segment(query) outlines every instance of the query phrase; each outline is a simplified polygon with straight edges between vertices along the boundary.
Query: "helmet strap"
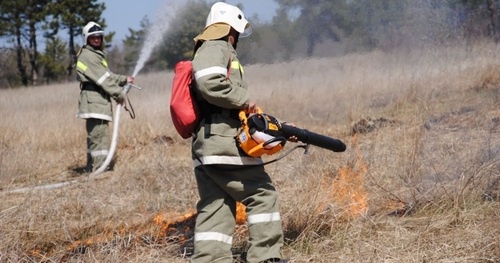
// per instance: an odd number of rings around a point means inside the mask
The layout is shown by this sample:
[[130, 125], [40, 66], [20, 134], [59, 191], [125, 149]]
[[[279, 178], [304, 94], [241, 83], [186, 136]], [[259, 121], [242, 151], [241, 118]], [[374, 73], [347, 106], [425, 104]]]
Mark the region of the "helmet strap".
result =
[[235, 29], [231, 27], [230, 31], [227, 37], [227, 40], [233, 47], [235, 50], [237, 47], [237, 46], [239, 39], [239, 32], [235, 30]]

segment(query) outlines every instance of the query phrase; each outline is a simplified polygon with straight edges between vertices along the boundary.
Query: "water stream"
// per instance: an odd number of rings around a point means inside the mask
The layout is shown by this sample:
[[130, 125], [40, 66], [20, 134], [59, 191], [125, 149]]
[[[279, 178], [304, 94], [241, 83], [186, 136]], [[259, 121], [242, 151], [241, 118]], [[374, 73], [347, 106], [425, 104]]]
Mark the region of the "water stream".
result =
[[161, 43], [164, 35], [167, 31], [179, 8], [182, 4], [186, 4], [185, 1], [179, 0], [165, 0], [163, 6], [159, 10], [156, 15], [149, 29], [147, 29], [145, 40], [142, 48], [140, 54], [139, 58], [137, 62], [134, 70], [132, 76], [135, 77], [144, 66], [151, 54], [155, 47]]

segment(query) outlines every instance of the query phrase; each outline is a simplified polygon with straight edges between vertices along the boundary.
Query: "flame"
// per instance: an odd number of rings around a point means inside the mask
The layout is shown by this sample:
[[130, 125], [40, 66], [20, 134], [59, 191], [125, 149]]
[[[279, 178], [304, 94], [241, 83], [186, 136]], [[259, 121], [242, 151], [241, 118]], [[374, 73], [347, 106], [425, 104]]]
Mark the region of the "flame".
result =
[[[174, 234], [172, 233], [188, 232], [194, 227], [194, 223], [197, 215], [196, 212], [188, 212], [182, 215], [176, 215], [172, 216], [172, 214], [158, 213], [153, 219], [153, 224], [159, 228], [158, 232], [157, 237], [164, 237]], [[180, 229], [181, 225], [184, 229]]]
[[246, 210], [245, 212], [246, 207], [242, 204], [243, 203], [237, 202], [236, 213], [236, 222], [238, 225], [242, 225], [246, 223], [247, 216], [246, 215]]
[[368, 170], [366, 165], [363, 160], [362, 155], [358, 147], [358, 137], [356, 134], [353, 138], [353, 143], [357, 161], [353, 168], [347, 166], [340, 169], [337, 180], [334, 183], [334, 199], [337, 205], [343, 208], [343, 215], [349, 218], [355, 218], [366, 213], [368, 206], [368, 200], [367, 193], [364, 187], [364, 178]]
[[354, 168], [348, 167], [344, 167], [340, 169], [338, 179], [334, 184], [334, 189], [336, 189], [334, 199], [339, 206], [345, 208], [345, 216], [351, 218], [355, 218], [366, 213], [368, 206], [368, 200], [367, 193], [364, 187], [364, 178], [368, 170], [366, 165], [363, 160], [362, 155], [358, 147], [358, 137], [356, 134], [353, 138], [353, 143], [357, 161]]
[[364, 178], [367, 172], [367, 167], [357, 146], [358, 138], [356, 134], [353, 138], [353, 143], [356, 156], [356, 163], [353, 167], [347, 166], [341, 167], [338, 172], [337, 177], [332, 180], [327, 177], [324, 177], [321, 183], [321, 189], [330, 193], [323, 202], [319, 202], [316, 208], [316, 213], [321, 213], [330, 202], [332, 202], [341, 209], [341, 217], [350, 219], [354, 219], [366, 213], [368, 206], [368, 198], [367, 193], [364, 187]]
[[[183, 214], [177, 213], [168, 213], [160, 212], [155, 215], [150, 222], [143, 225], [126, 227], [122, 226], [117, 227], [112, 231], [107, 231], [84, 240], [78, 240], [73, 242], [66, 247], [67, 256], [77, 253], [85, 253], [87, 247], [102, 244], [110, 241], [118, 235], [132, 235], [135, 242], [140, 243], [144, 236], [150, 237], [151, 241], [159, 243], [164, 241], [175, 242], [184, 247], [194, 236], [194, 230], [197, 213], [194, 211], [190, 211]], [[236, 228], [246, 223], [246, 207], [237, 201], [236, 212]], [[32, 256], [39, 258], [43, 258], [47, 255], [54, 253], [54, 248], [49, 249], [35, 248], [30, 251]]]

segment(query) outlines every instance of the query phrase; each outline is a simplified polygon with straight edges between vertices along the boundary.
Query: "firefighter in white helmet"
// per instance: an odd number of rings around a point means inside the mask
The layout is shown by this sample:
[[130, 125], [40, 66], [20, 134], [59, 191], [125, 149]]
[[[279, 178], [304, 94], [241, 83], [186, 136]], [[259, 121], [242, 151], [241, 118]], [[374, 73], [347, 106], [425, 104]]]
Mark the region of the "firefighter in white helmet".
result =
[[94, 22], [88, 22], [83, 29], [83, 46], [78, 54], [78, 58], [76, 67], [77, 71], [77, 78], [80, 82], [80, 90], [79, 105], [77, 117], [86, 120], [87, 142], [87, 162], [86, 171], [90, 172], [99, 168], [104, 162], [108, 154], [110, 144], [110, 140], [108, 124], [112, 119], [112, 108], [111, 97], [118, 103], [124, 103], [123, 86], [128, 83], [133, 83], [134, 78], [130, 76], [120, 75], [112, 73], [109, 69], [104, 49], [103, 30], [100, 25]]
[[276, 190], [269, 175], [264, 168], [262, 159], [248, 156], [236, 144], [235, 137], [240, 126], [238, 112], [242, 109], [252, 112], [256, 112], [256, 103], [250, 98], [243, 68], [238, 59], [236, 49], [239, 38], [247, 36], [251, 33], [251, 27], [240, 8], [221, 2], [212, 5], [204, 30], [195, 39], [195, 55], [192, 61], [196, 85], [195, 95], [201, 106], [205, 116], [197, 128], [192, 142], [193, 158], [195, 165], [194, 170], [200, 197], [197, 207], [197, 216], [194, 239], [194, 251], [190, 262], [233, 262], [231, 251], [233, 234], [235, 226], [235, 216], [236, 202], [241, 202], [246, 206], [247, 220], [249, 231], [249, 246], [246, 256], [246, 262], [288, 262], [282, 258], [283, 234]]

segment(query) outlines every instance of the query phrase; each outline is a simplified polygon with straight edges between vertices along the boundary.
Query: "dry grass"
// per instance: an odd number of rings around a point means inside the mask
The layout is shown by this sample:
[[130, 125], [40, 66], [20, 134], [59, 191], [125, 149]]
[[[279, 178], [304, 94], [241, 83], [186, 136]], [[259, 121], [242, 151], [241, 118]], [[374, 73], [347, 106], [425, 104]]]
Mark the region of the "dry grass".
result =
[[[350, 55], [338, 58], [302, 60], [285, 64], [255, 65], [246, 68], [253, 95], [266, 112], [314, 132], [341, 139], [349, 146], [345, 153], [333, 153], [317, 147], [310, 147], [308, 154], [298, 151], [267, 167], [279, 191], [283, 221], [287, 242], [285, 253], [294, 262], [500, 262], [499, 226], [500, 212], [500, 94], [499, 46], [478, 42], [475, 46], [458, 46], [386, 53], [378, 52]], [[171, 124], [168, 110], [169, 90], [172, 72], [137, 76], [137, 83], [143, 90], [131, 90], [130, 96], [138, 118], [131, 120], [126, 114], [122, 114], [115, 170], [98, 179], [58, 189], [20, 194], [4, 193], [8, 189], [70, 180], [80, 176], [72, 170], [85, 164], [85, 140], [84, 121], [75, 118], [78, 94], [78, 83], [14, 90], [0, 90], [0, 190], [0, 262], [186, 262], [183, 237], [169, 236], [155, 218], [161, 215], [164, 223], [175, 221], [177, 217], [193, 211], [197, 200], [197, 191], [192, 172], [189, 143], [178, 136]], [[245, 226], [236, 232], [238, 243], [244, 245]]]

